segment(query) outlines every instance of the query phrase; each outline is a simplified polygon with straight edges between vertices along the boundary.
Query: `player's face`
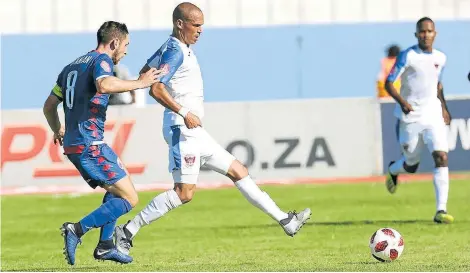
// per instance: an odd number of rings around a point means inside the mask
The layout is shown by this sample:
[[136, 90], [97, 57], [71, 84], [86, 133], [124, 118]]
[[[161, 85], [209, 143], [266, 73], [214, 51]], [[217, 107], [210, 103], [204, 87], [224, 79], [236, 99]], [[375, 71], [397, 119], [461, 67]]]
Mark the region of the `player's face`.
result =
[[187, 20], [182, 22], [182, 34], [184, 39], [187, 44], [195, 44], [198, 40], [202, 32], [202, 26], [204, 23], [204, 17], [202, 12], [198, 11], [193, 11], [195, 12], [192, 12]]
[[421, 48], [432, 48], [432, 47], [436, 34], [434, 23], [430, 21], [424, 21], [417, 27], [415, 35]]
[[116, 40], [115, 42], [117, 46], [115, 51], [112, 59], [114, 63], [114, 64], [118, 64], [119, 62], [127, 53], [128, 46], [130, 41], [129, 40], [129, 35], [126, 35], [125, 39], [123, 40]]

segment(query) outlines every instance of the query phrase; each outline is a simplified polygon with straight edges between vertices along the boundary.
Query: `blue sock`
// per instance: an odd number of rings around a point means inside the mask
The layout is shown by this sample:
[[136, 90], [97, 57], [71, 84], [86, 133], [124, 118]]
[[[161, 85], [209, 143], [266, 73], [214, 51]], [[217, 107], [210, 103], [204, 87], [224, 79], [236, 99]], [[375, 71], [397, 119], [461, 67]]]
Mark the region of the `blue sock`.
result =
[[84, 234], [92, 228], [97, 228], [116, 221], [119, 217], [128, 212], [132, 209], [130, 203], [125, 199], [117, 197], [119, 198], [112, 198], [107, 202], [103, 204], [98, 208], [94, 211], [82, 219], [79, 223]]
[[[112, 240], [112, 238], [116, 222], [116, 220], [115, 220], [101, 227], [100, 232], [100, 241], [105, 241]], [[106, 192], [103, 199], [103, 204], [109, 201], [114, 198], [118, 198], [118, 197], [109, 192]]]

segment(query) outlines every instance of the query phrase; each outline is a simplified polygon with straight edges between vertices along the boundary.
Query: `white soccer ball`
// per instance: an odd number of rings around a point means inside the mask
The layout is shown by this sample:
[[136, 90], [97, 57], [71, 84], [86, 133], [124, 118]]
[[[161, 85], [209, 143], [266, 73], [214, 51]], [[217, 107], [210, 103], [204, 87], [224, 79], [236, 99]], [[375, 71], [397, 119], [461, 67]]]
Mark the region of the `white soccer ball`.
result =
[[376, 259], [382, 262], [390, 262], [398, 259], [401, 255], [404, 249], [404, 240], [401, 234], [397, 231], [391, 228], [381, 228], [374, 233], [371, 237], [369, 246], [371, 251], [372, 256]]

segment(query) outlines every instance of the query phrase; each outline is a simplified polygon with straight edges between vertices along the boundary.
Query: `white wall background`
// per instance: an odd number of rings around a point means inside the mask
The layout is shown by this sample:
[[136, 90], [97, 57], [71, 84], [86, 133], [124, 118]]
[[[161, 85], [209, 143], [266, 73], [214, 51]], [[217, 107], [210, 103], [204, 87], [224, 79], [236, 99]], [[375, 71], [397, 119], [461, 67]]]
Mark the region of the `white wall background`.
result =
[[[317, 24], [403, 21], [413, 21], [422, 16], [429, 16], [436, 20], [470, 20], [470, 0], [193, 0], [189, 1], [196, 4], [205, 12], [206, 27], [240, 27], [267, 26], [283, 24]], [[171, 15], [174, 8], [182, 0], [0, 0], [0, 32], [4, 34], [31, 33], [49, 33], [94, 32], [104, 20], [116, 20], [124, 22], [132, 29], [163, 29], [171, 27]]]
[[[252, 163], [247, 163], [248, 153], [245, 148], [238, 146], [231, 151], [234, 156], [248, 165], [251, 176], [260, 181], [299, 181], [304, 179], [365, 177], [382, 174], [382, 154], [380, 110], [378, 102], [371, 98], [351, 99], [285, 100], [264, 102], [205, 103], [206, 114], [203, 120], [204, 127], [221, 146], [225, 148], [231, 143], [242, 141], [249, 142], [253, 149]], [[52, 145], [52, 135], [40, 109], [25, 110], [2, 111], [2, 140], [1, 147], [5, 154], [1, 171], [2, 187], [53, 185], [83, 185], [83, 179], [79, 176], [47, 175], [47, 177], [35, 175], [38, 171], [74, 169], [73, 165], [62, 155], [62, 148]], [[167, 183], [173, 181], [168, 171], [168, 147], [163, 138], [161, 131], [163, 110], [161, 106], [154, 105], [142, 109], [126, 106], [108, 108], [106, 124], [115, 124], [114, 128], [105, 132], [105, 141], [113, 148], [119, 131], [123, 137], [122, 125], [129, 122], [133, 124], [120, 157], [126, 165], [142, 165], [146, 167], [142, 173], [132, 174], [133, 181], [138, 184]], [[214, 172], [200, 172], [198, 185], [210, 185], [216, 183], [231, 184], [230, 180]], [[13, 129], [18, 132], [12, 138], [8, 137]], [[229, 122], [232, 130], [219, 130], [226, 127]], [[35, 134], [27, 127], [38, 127]], [[52, 161], [55, 153], [60, 160]], [[321, 145], [316, 144], [316, 139], [323, 141]], [[331, 163], [327, 159], [327, 155], [331, 156]], [[61, 116], [63, 121], [63, 112], [59, 111]]]

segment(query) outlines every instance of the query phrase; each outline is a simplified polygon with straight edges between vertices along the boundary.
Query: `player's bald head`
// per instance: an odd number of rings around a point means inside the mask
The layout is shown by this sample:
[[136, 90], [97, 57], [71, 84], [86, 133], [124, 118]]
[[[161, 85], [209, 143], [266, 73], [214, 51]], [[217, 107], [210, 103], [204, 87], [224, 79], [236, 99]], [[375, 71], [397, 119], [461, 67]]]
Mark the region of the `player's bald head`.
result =
[[173, 14], [173, 23], [174, 23], [178, 20], [186, 21], [191, 20], [194, 15], [198, 15], [203, 13], [202, 12], [200, 8], [193, 4], [188, 2], [185, 2], [181, 3], [174, 9]]
[[173, 12], [173, 34], [171, 34], [184, 43], [188, 45], [196, 43], [198, 39], [202, 32], [202, 26], [204, 23], [204, 16], [200, 8], [193, 4], [188, 2], [183, 2], [176, 7]]

